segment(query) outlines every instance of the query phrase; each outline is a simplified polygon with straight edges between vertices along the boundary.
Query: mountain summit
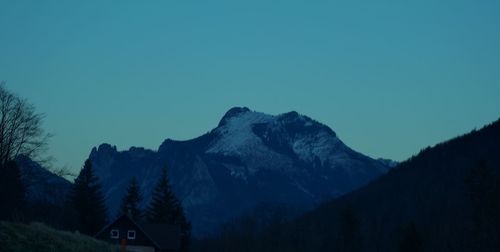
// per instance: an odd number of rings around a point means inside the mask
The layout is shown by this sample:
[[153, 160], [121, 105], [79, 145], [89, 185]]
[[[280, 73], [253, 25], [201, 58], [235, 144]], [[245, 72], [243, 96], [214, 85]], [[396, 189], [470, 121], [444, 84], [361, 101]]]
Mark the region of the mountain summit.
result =
[[237, 107], [229, 110], [220, 121], [217, 127], [208, 133], [192, 140], [185, 141], [165, 140], [157, 151], [134, 147], [126, 151], [117, 151], [116, 147], [106, 144], [93, 149], [90, 156], [97, 174], [103, 183], [108, 205], [112, 211], [115, 211], [130, 179], [135, 175], [145, 195], [149, 195], [163, 167], [167, 167], [174, 190], [181, 200], [189, 218], [193, 223], [194, 235], [202, 235], [210, 233], [221, 223], [248, 211], [261, 203], [282, 204], [301, 209], [308, 209], [326, 200], [337, 197], [360, 187], [389, 170], [387, 162], [372, 159], [353, 150], [346, 146], [329, 127], [296, 112], [291, 112], [275, 116]]

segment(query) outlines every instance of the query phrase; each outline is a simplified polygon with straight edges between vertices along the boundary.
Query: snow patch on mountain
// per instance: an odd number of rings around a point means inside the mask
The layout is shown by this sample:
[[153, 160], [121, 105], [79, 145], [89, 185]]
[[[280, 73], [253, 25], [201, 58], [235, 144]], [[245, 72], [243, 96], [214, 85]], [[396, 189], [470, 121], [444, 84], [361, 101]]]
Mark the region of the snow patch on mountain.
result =
[[[298, 137], [293, 143], [293, 150], [302, 160], [307, 161], [314, 161], [316, 157], [322, 162], [329, 161], [336, 151], [343, 151], [344, 147], [342, 143], [338, 138], [331, 135], [324, 131], [320, 131], [318, 134], [310, 135], [306, 135]], [[336, 150], [337, 146], [339, 148]]]
[[[227, 156], [239, 156], [262, 149], [263, 145], [259, 137], [255, 135], [252, 129], [253, 124], [266, 123], [272, 122], [273, 116], [257, 112], [246, 111], [229, 118], [225, 118], [225, 122], [222, 126], [215, 129], [215, 133], [219, 135], [220, 138], [211, 145], [206, 152], [220, 154]], [[268, 150], [260, 150], [264, 152]]]

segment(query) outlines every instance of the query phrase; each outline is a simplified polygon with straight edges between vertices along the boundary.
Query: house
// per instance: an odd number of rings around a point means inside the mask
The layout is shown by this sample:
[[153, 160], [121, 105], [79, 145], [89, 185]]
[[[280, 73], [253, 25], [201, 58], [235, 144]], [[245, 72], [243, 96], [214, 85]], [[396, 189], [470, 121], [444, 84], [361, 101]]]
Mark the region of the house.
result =
[[176, 252], [180, 250], [180, 229], [177, 225], [163, 224], [155, 224], [141, 223], [134, 221], [128, 214], [123, 214], [110, 224], [104, 228], [95, 235], [95, 238], [118, 245], [126, 251], [135, 252]]

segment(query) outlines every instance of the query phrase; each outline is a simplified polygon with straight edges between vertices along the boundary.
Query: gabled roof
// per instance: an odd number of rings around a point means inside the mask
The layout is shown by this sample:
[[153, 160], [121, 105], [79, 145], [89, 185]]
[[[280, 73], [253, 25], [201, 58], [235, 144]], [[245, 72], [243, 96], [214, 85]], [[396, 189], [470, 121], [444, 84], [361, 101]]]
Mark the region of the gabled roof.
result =
[[126, 218], [152, 242], [158, 249], [179, 250], [180, 248], [180, 229], [179, 225], [163, 224], [139, 223], [135, 221], [127, 214], [123, 214], [117, 218], [117, 219], [106, 226], [93, 237], [99, 236], [107, 229], [116, 223], [123, 218]]

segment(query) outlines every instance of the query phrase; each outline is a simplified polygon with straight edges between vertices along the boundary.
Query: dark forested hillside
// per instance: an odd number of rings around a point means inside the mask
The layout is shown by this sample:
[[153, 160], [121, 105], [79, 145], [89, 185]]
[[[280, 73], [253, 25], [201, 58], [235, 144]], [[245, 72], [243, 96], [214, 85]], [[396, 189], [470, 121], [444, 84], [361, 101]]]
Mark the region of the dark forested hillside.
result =
[[14, 161], [9, 162], [10, 166], [0, 167], [3, 169], [0, 173], [0, 220], [9, 221], [20, 221], [29, 222], [33, 221], [42, 222], [51, 226], [60, 228], [65, 226], [65, 221], [61, 212], [64, 212], [64, 202], [69, 191], [71, 183], [67, 180], [50, 171], [28, 157], [20, 154]]
[[[404, 162], [384, 176], [361, 189], [325, 204], [294, 222], [282, 225], [280, 228], [261, 232], [257, 237], [242, 236], [229, 240], [220, 235], [199, 245], [217, 251], [297, 251], [499, 251], [500, 207], [500, 121], [496, 121], [482, 129], [423, 150], [417, 155]], [[236, 250], [228, 245], [233, 239], [250, 240]]]

